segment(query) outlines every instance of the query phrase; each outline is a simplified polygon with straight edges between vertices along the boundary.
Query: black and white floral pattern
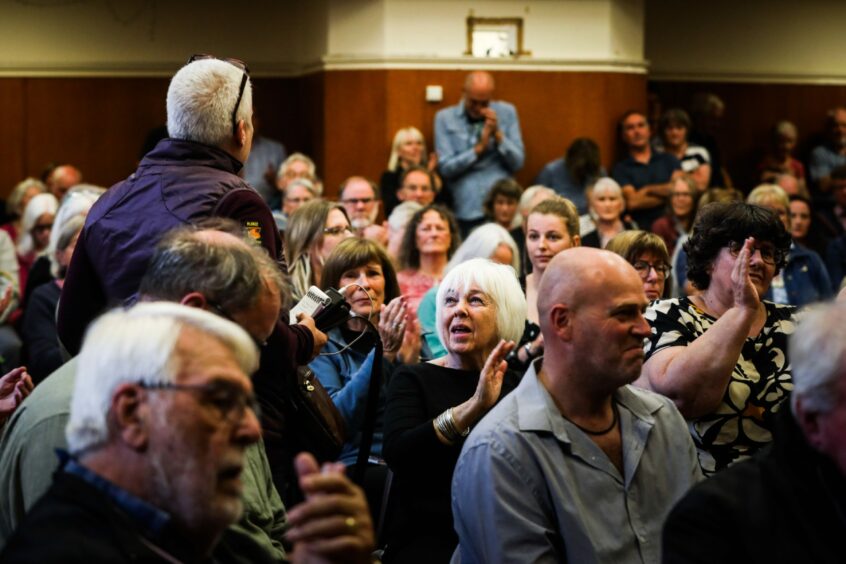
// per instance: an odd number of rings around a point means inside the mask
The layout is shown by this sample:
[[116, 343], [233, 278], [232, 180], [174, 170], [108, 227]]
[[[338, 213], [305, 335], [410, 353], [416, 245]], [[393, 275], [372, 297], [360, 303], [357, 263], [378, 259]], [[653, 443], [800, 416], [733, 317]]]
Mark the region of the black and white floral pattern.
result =
[[[703, 471], [707, 476], [735, 462], [749, 457], [772, 440], [771, 432], [775, 415], [793, 388], [790, 363], [787, 354], [787, 338], [795, 330], [795, 308], [764, 301], [767, 317], [763, 328], [757, 337], [746, 339], [720, 406], [713, 413], [687, 421], [699, 454], [699, 460]], [[645, 345], [646, 360], [662, 349], [675, 346], [686, 346], [710, 328], [717, 320], [698, 308], [687, 297], [654, 302], [645, 315], [652, 329], [651, 336]]]

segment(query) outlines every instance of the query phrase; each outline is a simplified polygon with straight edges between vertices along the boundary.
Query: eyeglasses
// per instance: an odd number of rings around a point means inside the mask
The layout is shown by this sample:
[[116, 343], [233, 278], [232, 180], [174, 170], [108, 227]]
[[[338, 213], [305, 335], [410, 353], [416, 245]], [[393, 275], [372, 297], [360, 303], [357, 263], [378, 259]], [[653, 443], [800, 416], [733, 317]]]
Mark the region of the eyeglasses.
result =
[[329, 235], [335, 236], [339, 235], [343, 233], [348, 233], [352, 234], [352, 230], [350, 226], [346, 225], [342, 226], [327, 227], [323, 230], [324, 234]]
[[142, 388], [155, 391], [176, 391], [192, 393], [198, 396], [201, 403], [211, 406], [220, 412], [220, 417], [233, 424], [241, 421], [248, 407], [256, 416], [260, 417], [260, 407], [255, 395], [244, 391], [242, 387], [226, 381], [216, 380], [210, 383], [193, 385], [187, 384], [177, 384], [169, 382], [139, 383]]
[[[760, 253], [761, 259], [765, 264], [771, 265], [775, 265], [782, 262], [785, 254], [770, 245], [752, 246], [751, 253], [753, 256], [756, 251]], [[744, 243], [735, 241], [730, 241], [728, 247], [731, 255], [737, 257], [744, 245]]]
[[237, 134], [237, 120], [236, 122], [237, 113], [249, 75], [249, 70], [245, 62], [239, 59], [233, 58], [222, 58], [209, 54], [194, 54], [189, 59], [187, 64], [200, 60], [206, 60], [210, 59], [219, 60], [229, 63], [243, 71], [242, 79], [240, 83], [238, 96], [233, 110], [231, 119], [232, 123], [233, 135]]
[[663, 262], [655, 263], [651, 263], [641, 260], [633, 262], [633, 266], [643, 280], [649, 276], [650, 269], [654, 269], [657, 275], [665, 279], [668, 277], [672, 269], [670, 265]]
[[367, 205], [374, 202], [374, 198], [351, 198], [342, 200], [342, 203], [346, 204], [355, 205], [362, 204]]
[[[235, 320], [233, 316], [223, 306], [216, 302], [207, 299], [206, 302], [218, 315], [240, 326], [239, 322]], [[257, 346], [257, 347], [262, 348], [267, 344], [267, 341], [261, 341], [251, 334], [250, 337]]]

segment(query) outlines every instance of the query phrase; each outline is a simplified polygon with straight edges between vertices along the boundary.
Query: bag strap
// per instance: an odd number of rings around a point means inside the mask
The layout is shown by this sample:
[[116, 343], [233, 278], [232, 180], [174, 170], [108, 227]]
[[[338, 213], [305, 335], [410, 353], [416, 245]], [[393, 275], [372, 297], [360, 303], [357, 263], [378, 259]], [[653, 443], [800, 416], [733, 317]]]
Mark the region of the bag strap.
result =
[[371, 449], [376, 420], [379, 394], [381, 390], [382, 378], [382, 367], [383, 345], [377, 329], [369, 320], [361, 317], [366, 323], [369, 329], [375, 333], [375, 340], [374, 355], [365, 410], [364, 423], [361, 430], [361, 438], [353, 480], [357, 484], [363, 488], [364, 476]]

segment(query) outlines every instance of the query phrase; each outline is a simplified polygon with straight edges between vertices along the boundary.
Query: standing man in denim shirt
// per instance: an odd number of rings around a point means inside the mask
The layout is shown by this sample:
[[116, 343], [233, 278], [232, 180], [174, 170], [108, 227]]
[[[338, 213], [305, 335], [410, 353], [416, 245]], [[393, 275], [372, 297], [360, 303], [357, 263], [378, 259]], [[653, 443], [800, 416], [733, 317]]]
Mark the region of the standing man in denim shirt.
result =
[[435, 143], [438, 156], [439, 170], [454, 203], [454, 210], [463, 236], [485, 221], [482, 203], [489, 189], [499, 179], [512, 176], [523, 167], [524, 149], [516, 108], [507, 102], [492, 100], [495, 86], [493, 77], [487, 72], [477, 71], [469, 74], [465, 81], [462, 100], [459, 104], [440, 110], [435, 117]]

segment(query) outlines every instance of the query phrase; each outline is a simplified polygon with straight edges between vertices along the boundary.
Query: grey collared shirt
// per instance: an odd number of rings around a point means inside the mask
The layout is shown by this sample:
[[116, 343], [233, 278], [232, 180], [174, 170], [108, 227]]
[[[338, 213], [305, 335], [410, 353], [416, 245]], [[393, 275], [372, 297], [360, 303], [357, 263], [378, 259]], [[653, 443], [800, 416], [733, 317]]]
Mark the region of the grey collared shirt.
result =
[[461, 542], [453, 560], [468, 563], [542, 562], [607, 563], [659, 563], [662, 525], [673, 504], [701, 477], [696, 452], [683, 419], [670, 399], [626, 385], [616, 392], [622, 436], [623, 476], [589, 437], [562, 417], [547, 390], [537, 378], [536, 364], [529, 369], [518, 388], [491, 411], [476, 428], [465, 443], [453, 477], [452, 500], [456, 531]]

